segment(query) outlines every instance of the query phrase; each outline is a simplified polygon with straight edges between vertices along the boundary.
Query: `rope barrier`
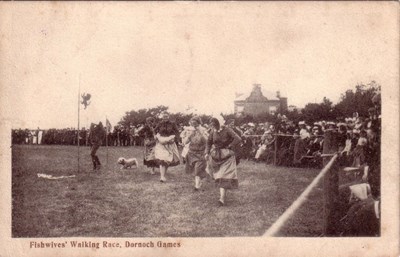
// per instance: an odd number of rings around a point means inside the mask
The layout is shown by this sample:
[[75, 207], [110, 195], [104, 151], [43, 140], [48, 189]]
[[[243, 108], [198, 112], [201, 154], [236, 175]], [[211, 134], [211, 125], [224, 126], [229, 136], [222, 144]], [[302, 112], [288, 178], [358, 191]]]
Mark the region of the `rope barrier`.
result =
[[263, 236], [268, 237], [274, 236], [282, 227], [293, 215], [299, 208], [307, 199], [312, 190], [312, 188], [313, 190], [328, 171], [329, 171], [333, 164], [336, 160], [338, 156], [338, 154], [334, 154], [332, 158], [329, 162], [321, 171], [318, 175], [302, 193], [291, 205], [279, 218], [264, 234]]
[[[295, 136], [295, 135], [294, 133], [293, 135], [287, 134], [270, 134], [274, 136], [287, 137], [291, 137]], [[245, 137], [261, 137], [264, 135], [242, 135]], [[309, 137], [313, 138], [317, 137], [324, 138], [324, 136], [322, 135], [314, 136], [316, 135], [312, 135]], [[300, 136], [298, 135], [296, 135], [296, 136]]]
[[287, 137], [292, 137], [295, 135], [283, 134], [273, 134], [274, 136]]
[[333, 154], [322, 154], [319, 156], [324, 157], [331, 157], [337, 154], [335, 153]]

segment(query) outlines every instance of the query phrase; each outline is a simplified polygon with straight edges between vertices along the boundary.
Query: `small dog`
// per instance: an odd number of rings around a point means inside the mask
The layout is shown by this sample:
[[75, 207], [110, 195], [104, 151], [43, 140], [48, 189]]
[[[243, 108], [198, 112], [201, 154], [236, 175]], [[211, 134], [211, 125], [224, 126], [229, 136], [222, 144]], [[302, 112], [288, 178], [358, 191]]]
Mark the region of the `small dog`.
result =
[[130, 168], [132, 167], [137, 168], [139, 165], [137, 159], [135, 158], [126, 159], [122, 157], [119, 158], [117, 163], [122, 165], [121, 170], [124, 169]]

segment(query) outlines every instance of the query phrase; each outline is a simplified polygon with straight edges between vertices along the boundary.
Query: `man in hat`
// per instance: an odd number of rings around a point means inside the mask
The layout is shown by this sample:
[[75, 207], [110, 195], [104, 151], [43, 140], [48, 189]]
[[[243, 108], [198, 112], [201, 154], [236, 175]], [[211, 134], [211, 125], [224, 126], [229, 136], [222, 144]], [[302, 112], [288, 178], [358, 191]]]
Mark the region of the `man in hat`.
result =
[[254, 124], [252, 123], [248, 123], [247, 125], [247, 129], [244, 133], [244, 135], [254, 135], [255, 133], [254, 128]]
[[374, 105], [374, 107], [378, 116], [381, 114], [381, 95], [382, 94], [378, 93], [374, 95], [371, 100], [372, 100], [372, 101]]
[[337, 137], [338, 143], [339, 151], [343, 151], [346, 145], [347, 135], [347, 124], [345, 123], [338, 123], [337, 125], [338, 129], [338, 133]]
[[235, 133], [241, 137], [243, 133], [243, 131], [239, 129], [239, 128], [235, 126], [235, 119], [229, 119], [227, 122], [227, 126], [232, 129]]
[[313, 154], [321, 153], [322, 151], [322, 147], [323, 141], [322, 132], [321, 128], [317, 125], [315, 125], [312, 129], [312, 134], [311, 139], [308, 146], [308, 154], [315, 155]]
[[328, 121], [327, 124], [327, 129], [332, 130], [336, 129], [336, 125], [335, 122], [331, 121]]
[[377, 110], [374, 108], [372, 107], [368, 109], [369, 117], [366, 124], [367, 128], [367, 133], [370, 134], [371, 134], [371, 130], [377, 131], [378, 135], [380, 135], [380, 131], [381, 123]]
[[233, 119], [229, 119], [227, 122], [227, 126], [233, 130], [242, 140], [241, 144], [236, 145], [233, 150], [236, 154], [235, 156], [236, 160], [236, 164], [237, 166], [240, 162], [240, 160], [243, 156], [247, 155], [243, 152], [243, 149], [242, 148], [245, 141], [245, 138], [243, 137], [243, 133], [239, 128], [235, 126], [235, 120]]
[[89, 135], [89, 139], [91, 143], [91, 151], [90, 153], [93, 165], [93, 171], [99, 170], [101, 168], [101, 164], [99, 159], [96, 153], [103, 141], [106, 135], [106, 132], [101, 121], [99, 124], [96, 124], [92, 123], [90, 127]]

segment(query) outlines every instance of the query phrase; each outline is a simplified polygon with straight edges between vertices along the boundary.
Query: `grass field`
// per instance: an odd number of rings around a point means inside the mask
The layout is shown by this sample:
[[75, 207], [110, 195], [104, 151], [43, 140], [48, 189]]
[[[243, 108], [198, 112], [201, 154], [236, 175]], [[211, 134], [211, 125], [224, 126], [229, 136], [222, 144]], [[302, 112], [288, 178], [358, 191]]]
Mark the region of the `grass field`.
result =
[[[110, 147], [108, 151], [108, 165], [98, 173], [91, 172], [91, 165], [88, 147], [81, 147], [81, 172], [77, 174], [77, 148], [70, 146], [13, 145], [12, 150], [12, 237], [19, 237], [212, 237], [261, 236], [299, 195], [319, 172], [319, 170], [268, 166], [262, 163], [243, 161], [238, 167], [239, 189], [228, 192], [226, 206], [218, 207], [217, 203], [219, 192], [210, 179], [203, 184], [204, 191], [193, 192], [193, 177], [184, 173], [184, 169], [182, 165], [170, 169], [167, 175], [168, 181], [164, 184], [159, 182], [159, 175], [152, 175], [142, 166], [136, 169], [121, 172], [116, 162], [118, 156], [142, 158], [142, 147]], [[322, 190], [319, 186], [312, 194], [308, 201], [280, 232], [280, 236], [319, 236], [322, 232]], [[56, 176], [76, 174], [76, 177], [57, 180], [50, 180], [37, 177], [38, 172]], [[101, 162], [106, 166], [106, 147], [101, 147], [98, 152]]]

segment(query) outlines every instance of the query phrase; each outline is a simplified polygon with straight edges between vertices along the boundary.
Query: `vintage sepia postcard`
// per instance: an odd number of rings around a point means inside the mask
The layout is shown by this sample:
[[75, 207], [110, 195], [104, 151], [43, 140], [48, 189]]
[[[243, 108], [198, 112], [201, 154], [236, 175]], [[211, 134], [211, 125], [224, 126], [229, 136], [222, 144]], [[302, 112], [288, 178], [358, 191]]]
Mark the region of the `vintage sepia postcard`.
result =
[[1, 139], [0, 256], [320, 256], [399, 256], [399, 5], [392, 1], [368, 2], [171, 2], [47, 2], [0, 2], [0, 125]]

